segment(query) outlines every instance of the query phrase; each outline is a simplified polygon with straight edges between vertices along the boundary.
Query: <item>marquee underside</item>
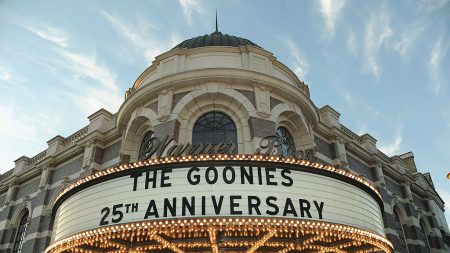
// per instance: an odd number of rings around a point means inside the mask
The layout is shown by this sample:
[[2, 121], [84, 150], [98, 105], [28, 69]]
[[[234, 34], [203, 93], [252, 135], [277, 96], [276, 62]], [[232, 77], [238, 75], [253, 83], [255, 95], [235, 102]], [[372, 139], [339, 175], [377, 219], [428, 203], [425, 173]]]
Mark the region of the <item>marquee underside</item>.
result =
[[75, 252], [79, 253], [96, 252], [106, 252], [110, 253], [127, 252], [139, 253], [148, 252], [162, 253], [169, 252], [175, 252], [179, 253], [186, 252], [278, 252], [282, 253], [291, 252], [356, 252], [360, 253], [377, 252], [393, 253], [392, 246], [387, 239], [374, 233], [348, 226], [324, 222], [288, 219], [258, 218], [206, 218], [204, 219], [183, 219], [139, 222], [103, 227], [76, 234], [55, 242], [47, 249], [46, 253]]

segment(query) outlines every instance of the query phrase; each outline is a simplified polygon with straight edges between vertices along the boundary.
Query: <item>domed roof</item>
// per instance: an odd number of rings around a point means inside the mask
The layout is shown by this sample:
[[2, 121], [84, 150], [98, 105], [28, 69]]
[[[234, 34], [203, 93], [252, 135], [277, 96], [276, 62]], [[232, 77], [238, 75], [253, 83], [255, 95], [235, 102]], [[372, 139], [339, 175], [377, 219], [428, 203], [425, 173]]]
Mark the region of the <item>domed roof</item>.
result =
[[216, 30], [216, 31], [210, 34], [205, 35], [192, 38], [186, 40], [177, 45], [173, 49], [181, 48], [179, 49], [187, 48], [187, 49], [203, 47], [212, 46], [227, 46], [232, 47], [247, 46], [247, 45], [256, 47], [261, 49], [261, 47], [251, 41], [247, 39], [236, 36], [221, 33]]

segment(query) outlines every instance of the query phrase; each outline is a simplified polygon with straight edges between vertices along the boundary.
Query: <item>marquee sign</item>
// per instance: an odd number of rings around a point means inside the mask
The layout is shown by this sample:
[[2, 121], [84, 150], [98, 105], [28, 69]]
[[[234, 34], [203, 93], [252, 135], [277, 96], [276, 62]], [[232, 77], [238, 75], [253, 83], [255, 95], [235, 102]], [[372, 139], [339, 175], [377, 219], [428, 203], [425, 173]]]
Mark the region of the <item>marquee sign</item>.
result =
[[73, 184], [60, 195], [55, 206], [55, 219], [52, 240], [57, 241], [77, 233], [105, 226], [125, 224], [142, 221], [172, 220], [191, 218], [237, 217], [275, 218], [318, 221], [347, 225], [384, 236], [384, 230], [380, 208], [381, 199], [375, 189], [363, 179], [347, 173], [343, 170], [295, 159], [249, 155], [209, 156], [167, 158], [140, 162], [126, 166], [111, 168]]

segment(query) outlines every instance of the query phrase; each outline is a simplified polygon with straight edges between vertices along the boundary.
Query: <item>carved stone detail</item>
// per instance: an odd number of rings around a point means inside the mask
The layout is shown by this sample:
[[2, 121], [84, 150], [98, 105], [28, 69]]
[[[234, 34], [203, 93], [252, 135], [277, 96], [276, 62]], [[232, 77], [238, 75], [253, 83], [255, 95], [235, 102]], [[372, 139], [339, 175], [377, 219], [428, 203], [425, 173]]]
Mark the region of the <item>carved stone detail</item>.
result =
[[382, 166], [381, 164], [377, 162], [374, 167], [376, 176], [376, 180], [378, 181], [381, 186], [385, 186], [385, 180], [383, 171]]
[[270, 115], [270, 91], [267, 89], [263, 87], [255, 86], [255, 97], [257, 113], [260, 116], [264, 118], [268, 118]]
[[6, 194], [5, 202], [5, 206], [9, 206], [10, 202], [11, 204], [12, 199], [17, 187], [17, 184], [15, 183], [11, 183], [8, 187], [7, 196]]
[[164, 90], [159, 94], [158, 99], [158, 120], [162, 122], [167, 120], [170, 118], [172, 106], [173, 98], [173, 91], [171, 90]]
[[342, 139], [337, 136], [335, 136], [333, 140], [335, 144], [336, 147], [337, 159], [340, 165], [344, 167], [348, 167], [348, 161], [346, 155], [345, 143], [343, 139]]
[[49, 176], [51, 168], [50, 168], [46, 166], [42, 168], [41, 177], [40, 176], [39, 190], [44, 190], [46, 187], [48, 183]]
[[413, 202], [414, 200], [413, 201], [413, 196], [411, 190], [410, 185], [409, 183], [405, 183], [403, 187], [405, 188], [406, 198], [407, 198], [409, 202]]

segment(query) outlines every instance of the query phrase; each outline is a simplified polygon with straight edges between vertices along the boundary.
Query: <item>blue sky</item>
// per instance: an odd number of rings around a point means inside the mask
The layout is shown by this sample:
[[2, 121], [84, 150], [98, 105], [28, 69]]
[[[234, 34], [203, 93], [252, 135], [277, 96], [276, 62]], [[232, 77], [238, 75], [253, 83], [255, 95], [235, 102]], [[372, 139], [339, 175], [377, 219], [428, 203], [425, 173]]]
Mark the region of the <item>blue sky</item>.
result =
[[14, 167], [13, 161], [23, 155], [32, 157], [46, 148], [46, 142], [56, 135], [67, 136], [88, 124], [88, 116], [102, 107], [114, 113], [123, 101], [125, 92], [158, 54], [165, 52], [184, 39], [213, 32], [215, 9], [219, 12], [219, 28], [221, 32], [248, 38], [269, 51], [294, 71], [310, 88], [312, 101], [319, 107], [329, 104], [342, 114], [340, 122], [359, 134], [368, 132], [378, 140], [378, 148], [390, 155], [413, 151], [418, 169], [422, 172], [431, 172], [436, 187], [444, 200], [450, 205], [450, 181], [444, 178], [450, 170], [450, 0], [398, 1], [260, 1], [205, 1], [199, 0], [159, 1], [42, 1], [0, 0], [0, 140], [0, 174]]

